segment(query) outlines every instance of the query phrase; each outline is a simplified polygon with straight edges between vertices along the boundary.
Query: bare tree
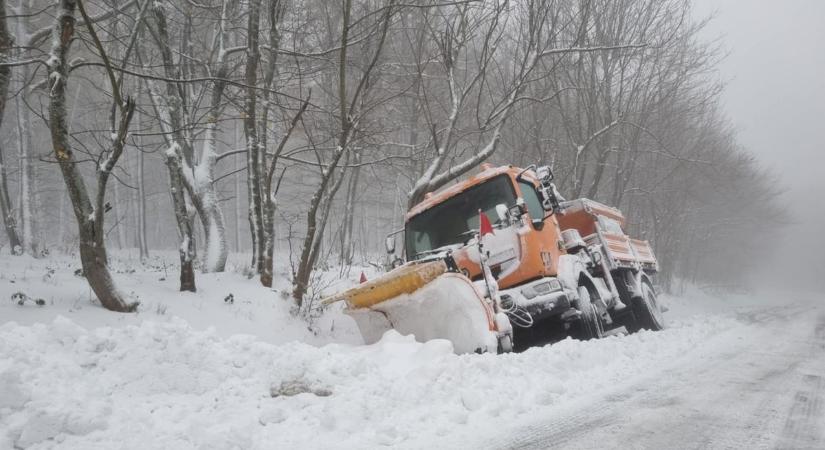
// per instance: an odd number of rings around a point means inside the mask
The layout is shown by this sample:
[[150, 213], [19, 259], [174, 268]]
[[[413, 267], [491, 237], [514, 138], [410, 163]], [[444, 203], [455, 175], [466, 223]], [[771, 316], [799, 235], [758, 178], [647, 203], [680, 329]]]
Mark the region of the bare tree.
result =
[[351, 26], [352, 0], [345, 0], [343, 5], [338, 64], [337, 118], [338, 122], [336, 146], [328, 163], [322, 166], [320, 181], [311, 198], [306, 216], [306, 231], [298, 264], [298, 268], [293, 280], [293, 298], [299, 308], [302, 304], [311, 275], [318, 257], [329, 213], [334, 198], [344, 179], [343, 174], [339, 174], [336, 181], [336, 170], [344, 155], [348, 153], [357, 126], [365, 113], [362, 102], [362, 96], [366, 94], [366, 88], [382, 53], [391, 22], [396, 9], [393, 0], [384, 6], [377, 25], [378, 33], [371, 58], [354, 81], [355, 87], [351, 92], [348, 88], [348, 49], [351, 44], [349, 34]]
[[[136, 309], [138, 303], [130, 303], [123, 294], [118, 291], [108, 269], [108, 262], [104, 238], [105, 234], [104, 221], [106, 187], [112, 171], [124, 151], [129, 126], [135, 109], [134, 100], [130, 97], [122, 98], [119, 85], [110, 64], [109, 59], [100, 42], [80, 0], [61, 0], [53, 31], [53, 41], [50, 56], [47, 62], [49, 69], [49, 122], [54, 153], [62, 173], [77, 222], [80, 241], [80, 253], [83, 273], [102, 305], [109, 310], [120, 312], [130, 312]], [[80, 170], [70, 142], [66, 114], [67, 109], [66, 88], [69, 77], [68, 57], [75, 32], [76, 20], [74, 14], [76, 9], [80, 10], [92, 39], [107, 70], [112, 89], [112, 95], [119, 117], [116, 133], [112, 136], [111, 146], [100, 153], [100, 163], [96, 168], [96, 182], [97, 192], [93, 199], [87, 190], [84, 178]]]
[[[559, 46], [557, 37], [560, 32], [577, 24], [575, 20], [560, 22], [558, 15], [559, 6], [551, 0], [531, 0], [512, 7], [505, 3], [483, 5], [461, 4], [442, 8], [435, 23], [428, 24], [432, 41], [437, 44], [437, 55], [449, 102], [443, 122], [434, 112], [438, 107], [438, 100], [425, 93], [424, 108], [431, 133], [432, 153], [409, 193], [409, 207], [420, 202], [426, 193], [434, 191], [467, 172], [492, 156], [498, 148], [507, 122], [519, 104], [526, 102], [543, 102], [557, 95], [560, 89], [545, 98], [533, 98], [523, 94], [536, 79], [551, 77], [553, 68], [542, 65], [545, 60], [556, 55], [568, 54], [597, 53], [643, 47], [644, 43], [611, 43], [600, 46], [579, 46], [576, 40], [573, 45]], [[470, 155], [456, 162], [456, 150], [460, 143], [474, 147]], [[465, 115], [475, 116], [474, 130], [468, 132]], [[544, 73], [536, 74], [537, 68], [543, 69]], [[427, 67], [419, 63], [420, 71]]]
[[[226, 45], [228, 16], [231, 12], [232, 2], [224, 0], [220, 6], [217, 31], [215, 35], [214, 71], [205, 85], [212, 89], [206, 115], [205, 133], [199, 154], [195, 155], [194, 112], [189, 110], [188, 96], [193, 92], [174, 80], [186, 81], [180, 78], [187, 63], [192, 30], [190, 25], [184, 28], [183, 48], [173, 52], [167, 18], [169, 12], [160, 2], [153, 5], [154, 27], [150, 27], [155, 42], [159, 50], [166, 78], [164, 96], [156, 88], [152, 92], [153, 105], [157, 111], [170, 151], [170, 168], [179, 167], [179, 172], [172, 177], [183, 184], [180, 188], [173, 184], [173, 189], [183, 189], [185, 194], [173, 196], [180, 230], [189, 230], [192, 226], [182, 214], [188, 201], [193, 206], [201, 220], [205, 235], [203, 266], [204, 272], [218, 272], [224, 270], [228, 251], [227, 247], [225, 222], [215, 185], [215, 168], [218, 158], [217, 141], [218, 125], [223, 109], [222, 105], [229, 67]], [[194, 256], [194, 237], [182, 231], [183, 240], [192, 247], [182, 259], [182, 264], [190, 264]], [[177, 63], [174, 58], [174, 53], [181, 54]]]

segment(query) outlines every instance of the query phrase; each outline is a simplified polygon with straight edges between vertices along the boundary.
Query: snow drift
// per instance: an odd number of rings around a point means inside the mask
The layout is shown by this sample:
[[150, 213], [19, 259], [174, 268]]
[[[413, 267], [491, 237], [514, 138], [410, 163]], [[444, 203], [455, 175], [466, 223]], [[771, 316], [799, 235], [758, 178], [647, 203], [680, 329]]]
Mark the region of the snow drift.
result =
[[436, 340], [422, 344], [391, 330], [374, 346], [331, 345], [317, 347], [297, 342], [280, 345], [267, 344], [248, 334], [222, 338], [214, 330], [196, 331], [182, 320], [117, 327], [84, 328], [63, 316], [49, 323], [24, 326], [12, 322], [0, 325], [0, 447], [139, 448], [366, 448], [387, 445], [417, 446], [457, 433], [486, 432], [594, 390], [605, 388], [701, 347], [709, 336], [731, 326], [729, 319], [679, 326], [667, 331], [585, 342], [568, 340], [520, 354], [455, 356], [448, 341]]

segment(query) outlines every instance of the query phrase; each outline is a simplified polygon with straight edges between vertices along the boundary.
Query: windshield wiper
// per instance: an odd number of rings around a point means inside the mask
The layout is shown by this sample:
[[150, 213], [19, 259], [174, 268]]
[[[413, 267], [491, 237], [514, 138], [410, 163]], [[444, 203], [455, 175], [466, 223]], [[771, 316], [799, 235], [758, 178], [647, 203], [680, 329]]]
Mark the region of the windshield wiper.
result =
[[434, 249], [427, 250], [415, 253], [413, 256], [413, 259], [417, 259], [420, 255], [427, 255], [436, 254], [448, 250], [452, 248], [456, 248], [461, 247], [461, 244], [446, 244], [448, 245], [441, 246]]

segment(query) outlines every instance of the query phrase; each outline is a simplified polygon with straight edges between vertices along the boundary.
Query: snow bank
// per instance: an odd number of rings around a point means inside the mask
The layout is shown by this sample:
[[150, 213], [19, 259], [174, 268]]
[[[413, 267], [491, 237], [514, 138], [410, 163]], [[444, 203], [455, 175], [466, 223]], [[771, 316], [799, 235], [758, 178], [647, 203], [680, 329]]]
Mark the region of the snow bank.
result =
[[[28, 256], [11, 257], [6, 255], [0, 256], [0, 323], [11, 320], [27, 325], [51, 321], [60, 314], [85, 327], [137, 325], [145, 321], [167, 322], [181, 317], [195, 329], [204, 330], [214, 327], [219, 335], [226, 337], [241, 333], [254, 335], [267, 342], [280, 343], [299, 341], [320, 345], [332, 342], [362, 343], [354, 322], [340, 311], [342, 305], [337, 305], [312, 323], [312, 328], [291, 314], [290, 286], [286, 276], [276, 277], [274, 289], [265, 288], [255, 279], [249, 279], [241, 272], [248, 259], [246, 255], [232, 255], [227, 272], [196, 275], [197, 293], [179, 292], [177, 252], [153, 252], [153, 256], [146, 264], [115, 251], [110, 266], [119, 289], [141, 304], [137, 314], [114, 314], [100, 307], [84, 278], [75, 274], [81, 269], [79, 260], [68, 255], [54, 255], [47, 259], [35, 259]], [[21, 307], [9, 299], [17, 292], [24, 292], [33, 301]], [[328, 274], [329, 278], [340, 283], [355, 283], [360, 272], [353, 270], [348, 279], [338, 280], [338, 272]], [[45, 307], [34, 306], [34, 299], [44, 299]], [[233, 302], [224, 301], [231, 293]]]
[[296, 342], [273, 346], [247, 334], [224, 338], [213, 330], [197, 331], [180, 319], [119, 327], [83, 328], [68, 318], [58, 317], [49, 323], [24, 326], [10, 321], [0, 328], [0, 448], [16, 447], [125, 448], [368, 448], [386, 445], [418, 446], [453, 433], [460, 424], [465, 432], [488, 430], [592, 391], [612, 386], [699, 348], [708, 337], [732, 326], [728, 318], [681, 326], [661, 333], [644, 333], [589, 342], [569, 341], [510, 355], [454, 355], [449, 341], [436, 340], [423, 344], [390, 330], [380, 342], [370, 346], [330, 345], [318, 347]]

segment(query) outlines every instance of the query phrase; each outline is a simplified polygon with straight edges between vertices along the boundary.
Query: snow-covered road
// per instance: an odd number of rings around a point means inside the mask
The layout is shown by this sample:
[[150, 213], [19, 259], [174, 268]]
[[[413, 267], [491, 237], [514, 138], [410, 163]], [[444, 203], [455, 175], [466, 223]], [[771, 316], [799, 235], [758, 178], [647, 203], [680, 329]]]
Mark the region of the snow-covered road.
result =
[[791, 306], [763, 308], [739, 315], [741, 320], [749, 325], [740, 339], [707, 343], [708, 351], [696, 357], [664, 366], [615, 389], [599, 393], [543, 415], [490, 441], [488, 447], [536, 449], [554, 448], [583, 449], [610, 448], [678, 449], [744, 448], [825, 449], [825, 308], [802, 302]]

